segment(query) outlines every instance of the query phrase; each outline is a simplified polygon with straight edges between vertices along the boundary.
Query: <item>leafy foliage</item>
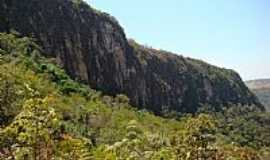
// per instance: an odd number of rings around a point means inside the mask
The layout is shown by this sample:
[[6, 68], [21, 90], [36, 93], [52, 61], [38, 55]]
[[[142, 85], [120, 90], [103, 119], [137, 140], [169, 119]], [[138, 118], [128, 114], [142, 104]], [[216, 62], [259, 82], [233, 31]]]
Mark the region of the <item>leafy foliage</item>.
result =
[[239, 107], [231, 107], [237, 110], [224, 109], [222, 112], [193, 115], [183, 115], [171, 114], [165, 118], [156, 116], [145, 110], [137, 110], [129, 105], [129, 99], [124, 95], [119, 95], [115, 97], [106, 96], [99, 92], [91, 89], [70, 79], [53, 61], [39, 56], [42, 51], [30, 38], [19, 38], [15, 35], [1, 33], [0, 38], [0, 80], [0, 115], [0, 159], [23, 159], [28, 160], [35, 159], [84, 160], [101, 159], [112, 160], [123, 159], [138, 160], [179, 159], [192, 160], [201, 158], [210, 159], [214, 157], [218, 159], [227, 159], [256, 160], [269, 156], [269, 114], [246, 109]]

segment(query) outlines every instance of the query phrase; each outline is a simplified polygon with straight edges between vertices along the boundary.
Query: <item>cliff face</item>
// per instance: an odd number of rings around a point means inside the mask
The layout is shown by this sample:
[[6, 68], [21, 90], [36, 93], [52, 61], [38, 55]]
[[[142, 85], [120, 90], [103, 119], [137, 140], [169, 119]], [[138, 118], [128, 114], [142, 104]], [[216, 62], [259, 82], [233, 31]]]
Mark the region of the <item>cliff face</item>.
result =
[[149, 109], [159, 114], [164, 108], [181, 112], [195, 112], [198, 108], [204, 104], [217, 105], [223, 105], [240, 103], [243, 104], [253, 104], [263, 108], [256, 98], [247, 88], [242, 81], [238, 74], [232, 71], [215, 67], [200, 61], [182, 57], [163, 51], [147, 48], [139, 45], [132, 41], [127, 41], [123, 30], [115, 19], [106, 14], [93, 9], [83, 2], [72, 0], [0, 0], [0, 32], [8, 32], [11, 30], [15, 30], [24, 36], [28, 36], [36, 38], [38, 43], [42, 46], [47, 57], [54, 57], [73, 78], [85, 83], [89, 84], [92, 88], [100, 90], [107, 94], [113, 95], [121, 93], [125, 94], [130, 98], [133, 105]]

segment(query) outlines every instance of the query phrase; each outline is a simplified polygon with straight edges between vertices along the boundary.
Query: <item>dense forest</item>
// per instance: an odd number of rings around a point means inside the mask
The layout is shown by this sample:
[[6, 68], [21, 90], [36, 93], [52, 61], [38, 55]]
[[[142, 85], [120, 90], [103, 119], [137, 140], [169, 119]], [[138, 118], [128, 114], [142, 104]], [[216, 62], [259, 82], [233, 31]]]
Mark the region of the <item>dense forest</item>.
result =
[[71, 79], [60, 66], [56, 64], [55, 59], [44, 58], [41, 47], [37, 45], [33, 39], [22, 36], [14, 31], [12, 34], [0, 33], [0, 40], [0, 159], [31, 160], [118, 160], [191, 160], [203, 159], [232, 160], [269, 160], [270, 146], [270, 114], [262, 111], [255, 106], [240, 105], [224, 106], [218, 111], [213, 110], [213, 106], [204, 106], [197, 112], [193, 114], [178, 113], [164, 109], [161, 116], [157, 116], [145, 109], [136, 109], [129, 104], [129, 99], [124, 95], [120, 94], [114, 97], [103, 94]]

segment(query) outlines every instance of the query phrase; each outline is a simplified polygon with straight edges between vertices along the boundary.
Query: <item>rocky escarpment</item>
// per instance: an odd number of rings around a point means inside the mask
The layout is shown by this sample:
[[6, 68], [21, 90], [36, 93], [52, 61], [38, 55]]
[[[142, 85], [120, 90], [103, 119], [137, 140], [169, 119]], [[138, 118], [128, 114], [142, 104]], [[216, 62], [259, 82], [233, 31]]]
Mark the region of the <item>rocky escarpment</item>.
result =
[[73, 78], [85, 83], [89, 84], [92, 88], [100, 90], [107, 94], [114, 95], [121, 93], [125, 94], [130, 98], [133, 105], [149, 109], [157, 113], [161, 113], [164, 108], [181, 112], [194, 112], [202, 105], [207, 104], [215, 106], [241, 103], [250, 105], [253, 104], [262, 108], [256, 97], [250, 92], [242, 81], [238, 74], [233, 71], [215, 67], [200, 61], [182, 57], [163, 51], [147, 48], [137, 44], [132, 41], [127, 41], [123, 30], [116, 20], [107, 14], [95, 10], [82, 1], [68, 0], [0, 0], [0, 32], [7, 32], [14, 30], [20, 33], [21, 35], [34, 37], [43, 48], [46, 57], [54, 57]]

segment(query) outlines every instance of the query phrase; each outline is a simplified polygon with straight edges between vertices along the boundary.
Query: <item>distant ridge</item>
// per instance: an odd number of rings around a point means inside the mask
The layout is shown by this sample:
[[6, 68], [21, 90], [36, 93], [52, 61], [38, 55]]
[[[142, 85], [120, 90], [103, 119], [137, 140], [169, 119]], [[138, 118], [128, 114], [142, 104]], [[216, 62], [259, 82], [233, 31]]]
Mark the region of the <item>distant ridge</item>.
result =
[[269, 88], [270, 90], [270, 78], [268, 79], [260, 79], [250, 80], [245, 82], [250, 89], [256, 89]]
[[246, 84], [256, 95], [265, 107], [267, 111], [270, 111], [270, 79], [258, 79], [256, 80], [252, 80], [244, 82], [246, 83]]

